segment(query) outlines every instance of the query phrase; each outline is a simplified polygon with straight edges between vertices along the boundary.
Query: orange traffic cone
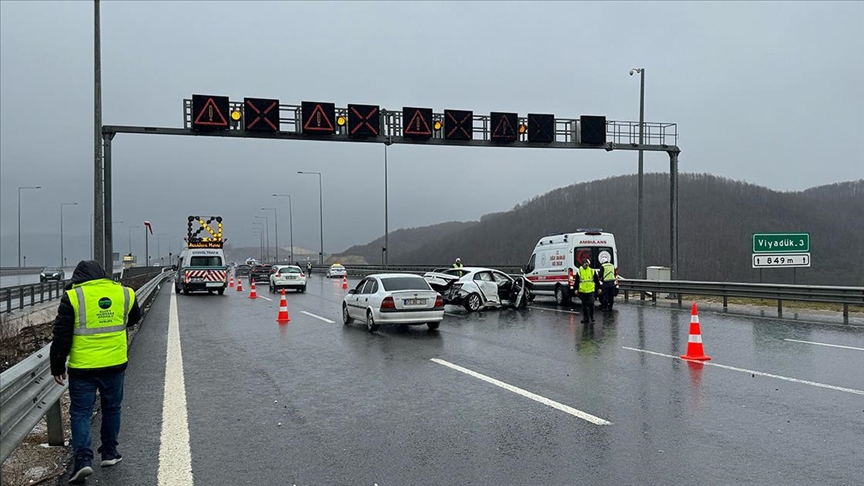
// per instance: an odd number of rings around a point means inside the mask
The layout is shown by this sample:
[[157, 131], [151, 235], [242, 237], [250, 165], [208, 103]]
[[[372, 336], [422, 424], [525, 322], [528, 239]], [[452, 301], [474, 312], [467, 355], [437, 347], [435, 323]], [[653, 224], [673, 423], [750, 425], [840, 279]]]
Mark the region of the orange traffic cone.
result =
[[280, 307], [276, 322], [281, 324], [289, 322], [290, 318], [288, 314], [287, 303], [285, 291], [283, 287], [281, 294]]
[[346, 289], [348, 288], [347, 281], [347, 276], [343, 276], [342, 285], [342, 289]]
[[696, 303], [694, 302], [692, 306], [690, 327], [687, 351], [686, 355], [681, 355], [679, 358], [691, 360], [709, 360], [712, 358], [704, 354], [702, 339], [699, 320]]
[[254, 278], [251, 282], [249, 297], [251, 299], [257, 299], [257, 293]]
[[243, 290], [242, 287], [242, 279], [238, 277], [237, 282], [236, 289], [239, 293], [240, 292]]
[[228, 286], [229, 288], [233, 288], [234, 286], [234, 280], [233, 275], [231, 275], [229, 280], [229, 284]]

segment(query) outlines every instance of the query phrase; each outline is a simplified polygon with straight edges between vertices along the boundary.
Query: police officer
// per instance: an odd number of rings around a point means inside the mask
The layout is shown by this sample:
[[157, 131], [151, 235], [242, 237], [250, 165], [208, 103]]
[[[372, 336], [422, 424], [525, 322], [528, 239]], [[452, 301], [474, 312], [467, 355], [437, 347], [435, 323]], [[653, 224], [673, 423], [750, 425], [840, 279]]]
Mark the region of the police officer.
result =
[[596, 282], [598, 277], [594, 269], [590, 268], [590, 259], [584, 258], [578, 272], [578, 295], [581, 301], [583, 318], [582, 323], [594, 322], [594, 306], [595, 300], [594, 296], [597, 287]]
[[[464, 266], [460, 258], [457, 257], [455, 261], [452, 265], [453, 268], [464, 268]], [[464, 272], [460, 271], [458, 273], [460, 277], [464, 275]]]
[[67, 377], [67, 356], [70, 402], [70, 417], [74, 468], [69, 483], [82, 483], [92, 472], [93, 454], [90, 435], [91, 418], [98, 389], [101, 402], [102, 417], [100, 437], [101, 467], [113, 466], [123, 459], [117, 448], [120, 425], [125, 370], [127, 366], [127, 328], [136, 325], [140, 319], [140, 310], [133, 290], [113, 281], [97, 261], [79, 261], [61, 299], [53, 326], [53, 339], [50, 350], [51, 372], [57, 384], [63, 386]]
[[600, 309], [602, 310], [611, 311], [612, 309], [615, 293], [615, 283], [617, 276], [617, 270], [611, 262], [610, 264], [608, 257], [604, 255], [600, 257], [601, 267], [601, 271], [602, 291], [600, 297], [601, 302]]

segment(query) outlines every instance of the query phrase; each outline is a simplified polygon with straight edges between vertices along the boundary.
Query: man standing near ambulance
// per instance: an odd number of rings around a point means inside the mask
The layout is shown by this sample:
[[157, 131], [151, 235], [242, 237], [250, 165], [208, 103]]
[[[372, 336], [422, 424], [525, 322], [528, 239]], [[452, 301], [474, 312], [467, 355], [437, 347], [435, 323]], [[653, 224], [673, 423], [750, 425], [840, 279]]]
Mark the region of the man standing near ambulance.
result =
[[51, 372], [57, 384], [62, 386], [67, 378], [67, 356], [70, 403], [70, 416], [74, 465], [70, 483], [81, 483], [92, 474], [93, 453], [90, 439], [91, 420], [97, 389], [100, 395], [102, 416], [100, 438], [101, 468], [116, 465], [123, 458], [117, 450], [125, 373], [127, 365], [127, 328], [136, 325], [140, 319], [140, 310], [133, 290], [113, 281], [97, 261], [79, 261], [60, 303], [53, 327], [53, 339], [50, 350]]
[[617, 278], [617, 270], [611, 262], [610, 264], [608, 257], [604, 255], [602, 255], [599, 260], [601, 264], [601, 271], [602, 291], [600, 295], [600, 302], [601, 300], [600, 310], [611, 311], [613, 306], [616, 287], [615, 283]]
[[581, 301], [583, 319], [580, 323], [595, 323], [594, 312], [595, 294], [597, 286], [598, 278], [596, 271], [590, 267], [590, 259], [584, 258], [578, 272], [578, 295]]

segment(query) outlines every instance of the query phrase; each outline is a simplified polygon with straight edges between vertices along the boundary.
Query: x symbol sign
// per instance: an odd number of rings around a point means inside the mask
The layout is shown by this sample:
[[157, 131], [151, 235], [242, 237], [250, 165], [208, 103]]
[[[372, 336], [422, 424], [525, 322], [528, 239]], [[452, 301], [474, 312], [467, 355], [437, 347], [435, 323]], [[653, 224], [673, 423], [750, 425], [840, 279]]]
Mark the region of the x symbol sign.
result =
[[378, 135], [378, 129], [371, 124], [370, 121], [374, 115], [376, 115], [378, 111], [378, 107], [375, 107], [365, 116], [356, 110], [356, 108], [352, 106], [351, 111], [358, 117], [363, 121], [353, 128], [350, 133], [353, 134], [357, 132], [361, 128], [365, 125], [370, 131], [376, 135]]
[[466, 113], [461, 121], [457, 121], [451, 112], [447, 112], [448, 118], [454, 122], [454, 126], [447, 134], [448, 138], [453, 136], [457, 129], [461, 131], [464, 135], [466, 137], [470, 139], [471, 135], [462, 125], [472, 117], [472, 113]]
[[252, 100], [247, 100], [247, 106], [251, 108], [258, 116], [248, 125], [248, 128], [252, 128], [261, 120], [268, 124], [273, 130], [277, 130], [277, 128], [270, 120], [265, 117], [273, 108], [277, 106], [277, 102], [273, 101], [267, 108], [262, 111], [257, 108], [251, 101]]

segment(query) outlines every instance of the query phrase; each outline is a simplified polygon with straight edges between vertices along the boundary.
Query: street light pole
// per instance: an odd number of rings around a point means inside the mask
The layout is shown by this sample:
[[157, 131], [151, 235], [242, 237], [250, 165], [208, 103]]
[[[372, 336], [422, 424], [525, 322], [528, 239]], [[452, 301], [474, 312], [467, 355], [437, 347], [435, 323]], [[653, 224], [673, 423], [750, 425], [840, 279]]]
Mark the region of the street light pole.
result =
[[262, 219], [265, 221], [265, 232], [266, 236], [265, 238], [266, 252], [264, 260], [265, 262], [269, 261], [270, 257], [269, 253], [270, 249], [269, 244], [269, 218], [265, 216], [255, 216], [255, 218]]
[[384, 265], [387, 269], [389, 265], [389, 223], [388, 200], [388, 146], [393, 142], [389, 141], [384, 144], [384, 191], [385, 199], [384, 204], [385, 208], [385, 231], [384, 254]]
[[19, 186], [18, 189], [18, 265], [19, 269], [22, 265], [21, 254], [21, 191], [25, 189], [41, 189], [41, 186]]
[[278, 233], [278, 217], [276, 208], [260, 208], [265, 211], [270, 210], [274, 211], [274, 223], [275, 245], [275, 262], [278, 263], [279, 261], [279, 256]]
[[644, 197], [643, 176], [643, 153], [642, 146], [644, 142], [644, 100], [645, 72], [645, 68], [635, 68], [630, 71], [631, 76], [635, 73], [640, 73], [640, 99], [639, 132], [638, 169], [637, 198], [637, 218], [638, 278], [643, 278], [645, 269], [644, 264], [644, 236], [643, 201]]
[[263, 242], [263, 236], [264, 224], [257, 222], [253, 222], [253, 231], [257, 231], [262, 240], [259, 243], [260, 258], [262, 262], [264, 261]]
[[132, 253], [132, 230], [141, 227], [138, 225], [134, 226], [130, 226], [128, 229], [129, 237], [129, 254], [131, 257]]
[[293, 215], [291, 199], [291, 195], [279, 194], [273, 194], [274, 197], [287, 197], [289, 204], [289, 224], [290, 246], [290, 262], [294, 262], [294, 258], [293, 231]]
[[60, 208], [60, 267], [61, 269], [65, 267], [64, 248], [64, 236], [63, 227], [64, 229], [63, 220], [63, 207], [69, 205], [78, 205], [77, 201], [72, 203], [61, 203]]
[[319, 262], [323, 267], [324, 259], [323, 232], [323, 202], [322, 179], [322, 174], [319, 172], [314, 172], [298, 171], [298, 174], [313, 174], [318, 176], [319, 180], [319, 213], [320, 241], [320, 245]]

